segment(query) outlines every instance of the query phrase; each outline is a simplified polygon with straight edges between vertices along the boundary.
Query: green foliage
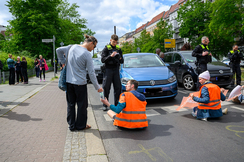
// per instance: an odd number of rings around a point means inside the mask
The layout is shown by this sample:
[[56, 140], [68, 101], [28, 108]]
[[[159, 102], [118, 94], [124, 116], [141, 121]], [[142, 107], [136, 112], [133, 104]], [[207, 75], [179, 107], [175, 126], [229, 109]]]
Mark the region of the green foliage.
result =
[[144, 30], [142, 31], [140, 37], [135, 39], [134, 43], [130, 42], [126, 42], [122, 44], [122, 48], [123, 54], [130, 53], [135, 53], [139, 52], [137, 50], [138, 46], [141, 50], [140, 52], [142, 52], [155, 53], [157, 48], [158, 48], [162, 49], [160, 50], [164, 52], [167, 50], [164, 47], [164, 39], [167, 39], [172, 38], [173, 34], [172, 27], [172, 25], [168, 25], [166, 22], [161, 19], [158, 23], [157, 26], [157, 28], [153, 31], [153, 35], [152, 36]]
[[[193, 47], [201, 43], [201, 36], [208, 36], [210, 41], [209, 46], [211, 51], [215, 57], [219, 58], [222, 56], [226, 56], [228, 52], [232, 47], [233, 44], [243, 44], [243, 34], [244, 29], [242, 25], [244, 23], [243, 16], [244, 16], [243, 12], [243, 8], [242, 3], [243, 5], [244, 0], [216, 0], [213, 2], [206, 1], [206, 3], [202, 3], [201, 0], [190, 0], [185, 3], [178, 11], [178, 15], [177, 20], [181, 25], [179, 30], [181, 38], [189, 38], [189, 41]], [[240, 41], [237, 42], [233, 39], [239, 37]]]
[[0, 46], [1, 50], [8, 53], [17, 54], [21, 51], [29, 51], [31, 57], [37, 57], [41, 54], [44, 58], [48, 59], [53, 58], [53, 43], [42, 43], [41, 39], [52, 39], [54, 34], [56, 38], [55, 47], [59, 47], [61, 42], [64, 42], [65, 45], [72, 44], [78, 44], [84, 40], [84, 33], [92, 35], [95, 33], [86, 27], [87, 19], [81, 18], [76, 9], [80, 7], [75, 4], [70, 5], [66, 0], [40, 0], [36, 1], [32, 0], [7, 0], [7, 5], [14, 18], [14, 19], [9, 21], [10, 25], [5, 33], [12, 39], [7, 39], [3, 42], [0, 41]]
[[179, 35], [183, 38], [189, 38], [189, 40], [193, 46], [194, 46], [198, 45], [200, 40], [202, 36], [207, 35], [206, 30], [208, 24], [210, 20], [209, 11], [211, 3], [207, 1], [206, 3], [202, 3], [202, 0], [189, 0], [183, 5], [179, 8], [178, 13], [177, 21], [181, 24], [180, 27], [179, 31], [180, 31]]
[[[21, 60], [20, 58], [21, 61], [23, 56], [26, 58], [27, 64], [27, 68], [29, 69], [33, 69], [34, 67], [34, 58], [30, 57], [26, 55], [25, 54], [24, 56], [25, 52], [21, 53], [17, 54], [19, 55], [15, 54], [12, 54], [13, 59], [16, 61], [17, 61], [17, 57], [20, 56]], [[0, 60], [2, 61], [3, 65], [3, 71], [7, 71], [8, 69], [7, 61], [8, 57], [8, 53], [4, 52], [0, 52]]]

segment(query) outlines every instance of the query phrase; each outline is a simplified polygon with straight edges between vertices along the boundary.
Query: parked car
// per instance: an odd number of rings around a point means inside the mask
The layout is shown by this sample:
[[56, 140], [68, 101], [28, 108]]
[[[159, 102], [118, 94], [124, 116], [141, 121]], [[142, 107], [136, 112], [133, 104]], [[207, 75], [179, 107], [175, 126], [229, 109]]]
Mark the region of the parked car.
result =
[[139, 84], [137, 91], [145, 95], [146, 99], [167, 98], [173, 98], [177, 95], [178, 91], [176, 77], [173, 72], [169, 70], [165, 64], [158, 56], [158, 55], [150, 53], [132, 53], [130, 54], [125, 54], [123, 55], [124, 59], [124, 64], [121, 64], [120, 71], [120, 75], [122, 86], [122, 91], [126, 90], [125, 86], [128, 81], [128, 80], [133, 79], [138, 80]]
[[[176, 75], [177, 80], [180, 85], [182, 84], [185, 89], [190, 90], [194, 90], [196, 86], [198, 76], [196, 64], [196, 57], [192, 57], [192, 51], [172, 51], [174, 52], [169, 52], [165, 53], [165, 63], [168, 64], [168, 68]], [[212, 63], [208, 63], [207, 68], [209, 71], [211, 76], [210, 81], [220, 86], [226, 86], [230, 85], [233, 75], [232, 70], [225, 64], [217, 60], [216, 58], [212, 57]]]
[[[222, 62], [227, 65], [230, 66], [230, 59], [225, 59], [220, 62]], [[240, 66], [244, 67], [244, 60], [241, 60], [240, 65]]]
[[[96, 76], [98, 81], [101, 82], [102, 82], [103, 78], [103, 73], [101, 69], [101, 66], [103, 66], [103, 62], [102, 64], [101, 59], [97, 58], [93, 58], [93, 63]], [[87, 81], [89, 84], [90, 80], [89, 75], [87, 73]]]

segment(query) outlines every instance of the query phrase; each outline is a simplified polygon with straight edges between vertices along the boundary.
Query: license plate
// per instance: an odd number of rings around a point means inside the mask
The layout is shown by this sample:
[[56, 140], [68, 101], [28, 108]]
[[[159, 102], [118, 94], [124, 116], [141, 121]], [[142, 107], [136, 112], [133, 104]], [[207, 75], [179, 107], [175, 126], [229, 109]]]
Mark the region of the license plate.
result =
[[211, 76], [210, 81], [218, 81], [218, 77], [212, 77]]

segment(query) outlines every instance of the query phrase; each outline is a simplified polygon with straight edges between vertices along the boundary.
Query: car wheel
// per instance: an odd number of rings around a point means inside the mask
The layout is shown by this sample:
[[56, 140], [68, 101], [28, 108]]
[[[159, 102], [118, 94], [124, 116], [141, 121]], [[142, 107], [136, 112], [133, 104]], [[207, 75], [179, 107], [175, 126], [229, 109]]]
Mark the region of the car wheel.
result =
[[191, 90], [195, 89], [195, 84], [193, 79], [191, 75], [189, 74], [188, 74], [184, 76], [183, 79], [183, 87], [187, 90]]

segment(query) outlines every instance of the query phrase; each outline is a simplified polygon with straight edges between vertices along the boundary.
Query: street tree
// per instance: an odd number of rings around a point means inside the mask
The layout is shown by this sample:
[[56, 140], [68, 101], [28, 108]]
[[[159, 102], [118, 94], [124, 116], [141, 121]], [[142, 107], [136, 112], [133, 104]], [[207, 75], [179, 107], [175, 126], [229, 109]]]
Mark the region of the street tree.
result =
[[203, 3], [202, 0], [189, 0], [183, 5], [179, 8], [178, 13], [177, 20], [180, 25], [179, 34], [182, 38], [189, 38], [189, 43], [190, 41], [193, 46], [195, 46], [199, 43], [202, 36], [207, 35], [206, 30], [208, 26], [210, 19], [210, 13], [209, 13], [211, 2], [207, 1], [205, 2], [207, 3]]
[[7, 50], [13, 53], [20, 51], [26, 50], [30, 52], [32, 56], [37, 56], [41, 53], [45, 59], [53, 57], [52, 43], [42, 43], [42, 39], [52, 39], [54, 34], [56, 38], [56, 47], [60, 45], [58, 44], [63, 41], [65, 45], [70, 44], [79, 43], [84, 40], [83, 32], [87, 32], [89, 34], [94, 34], [89, 30], [87, 29], [85, 24], [87, 23], [86, 19], [80, 18], [80, 16], [76, 10], [79, 6], [75, 4], [70, 5], [66, 0], [40, 0], [36, 1], [32, 0], [9, 0], [7, 5], [9, 9], [12, 14], [14, 19], [9, 21], [10, 27], [8, 32], [12, 34], [12, 38], [7, 41], [4, 46], [4, 50], [7, 51]]
[[243, 44], [243, 34], [242, 30], [243, 8], [242, 3], [243, 5], [243, 0], [217, 0], [211, 4], [211, 13], [210, 15], [211, 19], [209, 23], [209, 33], [211, 34], [213, 46], [216, 52], [219, 55], [227, 54], [230, 49], [231, 49], [232, 45], [236, 43], [239, 44]]

